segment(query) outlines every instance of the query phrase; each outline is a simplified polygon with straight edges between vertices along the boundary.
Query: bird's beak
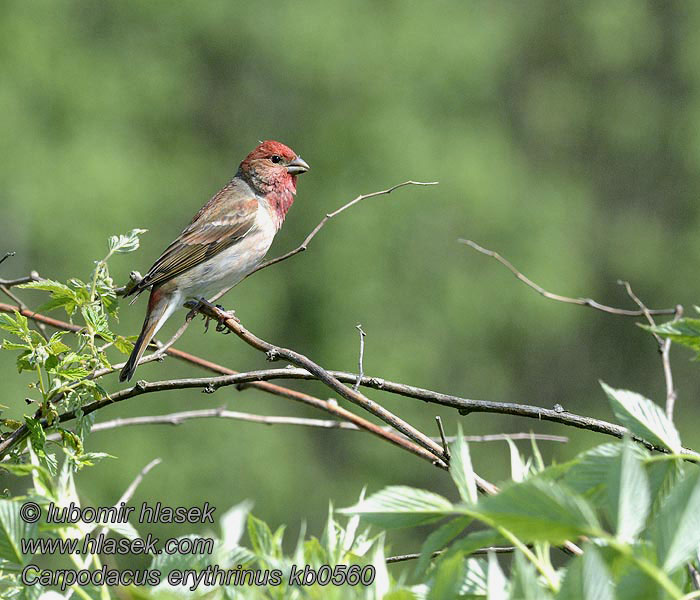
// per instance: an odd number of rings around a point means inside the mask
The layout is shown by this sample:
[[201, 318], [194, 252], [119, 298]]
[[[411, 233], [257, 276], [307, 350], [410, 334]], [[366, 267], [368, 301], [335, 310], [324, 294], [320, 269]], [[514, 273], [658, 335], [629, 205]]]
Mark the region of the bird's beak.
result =
[[308, 164], [299, 156], [296, 156], [292, 161], [287, 164], [286, 168], [288, 173], [295, 175], [307, 172], [310, 168]]

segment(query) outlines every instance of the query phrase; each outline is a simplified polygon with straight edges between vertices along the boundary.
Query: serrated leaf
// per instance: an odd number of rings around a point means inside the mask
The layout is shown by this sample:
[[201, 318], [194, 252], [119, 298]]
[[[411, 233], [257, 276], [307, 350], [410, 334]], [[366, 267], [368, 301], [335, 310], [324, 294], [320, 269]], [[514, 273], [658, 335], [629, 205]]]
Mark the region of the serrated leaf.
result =
[[605, 564], [597, 549], [591, 545], [587, 545], [582, 556], [577, 557], [569, 563], [561, 588], [557, 596], [557, 600], [615, 600], [611, 577]]
[[570, 490], [554, 482], [537, 478], [531, 478], [523, 482], [504, 487], [500, 493], [481, 499], [476, 512], [509, 530], [524, 541], [547, 541], [555, 544], [600, 530], [600, 526], [593, 510], [585, 500]]
[[429, 564], [433, 553], [443, 549], [459, 535], [472, 522], [472, 518], [463, 516], [453, 519], [442, 525], [427, 537], [421, 548], [421, 555], [415, 569], [415, 574], [418, 578], [423, 575]]
[[513, 481], [520, 482], [527, 478], [530, 468], [529, 462], [523, 461], [523, 460], [516, 446], [510, 437], [506, 437], [506, 441], [509, 447], [511, 467], [511, 477]]
[[134, 347], [134, 343], [122, 336], [117, 336], [114, 341], [114, 345], [117, 350], [123, 354], [124, 354], [129, 356]]
[[20, 513], [21, 503], [17, 501], [7, 500], [2, 499], [0, 502], [0, 559], [6, 560], [15, 565], [24, 565], [29, 557], [22, 554], [21, 547], [21, 540], [35, 537], [37, 530], [37, 525], [26, 523], [21, 518]]
[[26, 341], [28, 341], [29, 331], [27, 319], [17, 311], [13, 311], [15, 316], [13, 319], [8, 313], [0, 313], [0, 328], [1, 328], [20, 337]]
[[441, 562], [436, 570], [427, 600], [453, 600], [459, 596], [459, 593], [464, 581], [464, 570], [462, 557], [457, 555]]
[[700, 355], [700, 319], [694, 318], [682, 318], [675, 321], [668, 322], [655, 326], [649, 326], [643, 325], [642, 327], [655, 334], [672, 340], [674, 342], [692, 349]]
[[694, 466], [691, 470], [686, 468], [685, 477], [677, 483], [663, 504], [652, 527], [653, 535], [657, 550], [659, 563], [665, 572], [671, 573], [680, 567], [694, 555], [700, 545], [700, 471]]
[[495, 553], [490, 551], [488, 554], [487, 585], [487, 595], [489, 600], [507, 600], [507, 580], [499, 564]]
[[607, 481], [607, 502], [612, 524], [616, 529], [616, 536], [623, 542], [633, 542], [638, 533], [642, 530], [649, 512], [651, 502], [648, 479], [643, 466], [634, 450], [633, 443], [630, 439], [625, 439], [621, 454], [613, 464], [608, 474]]
[[138, 236], [148, 231], [145, 229], [133, 229], [128, 233], [119, 235], [111, 236], [108, 242], [110, 253], [126, 253], [135, 251], [139, 246], [140, 241]]
[[247, 520], [248, 535], [251, 541], [252, 548], [258, 556], [263, 557], [276, 555], [277, 549], [273, 541], [273, 534], [269, 527], [266, 523], [249, 513]]
[[449, 472], [458, 489], [460, 496], [465, 503], [469, 504], [476, 504], [478, 500], [477, 488], [475, 476], [472, 464], [468, 445], [463, 436], [461, 425], [458, 425], [458, 432], [456, 440], [450, 446], [450, 457]]
[[390, 486], [351, 507], [341, 509], [337, 512], [351, 515], [358, 514], [366, 521], [386, 528], [415, 526], [430, 523], [455, 513], [453, 505], [445, 498], [432, 492], [405, 486]]
[[530, 561], [526, 559], [522, 552], [516, 551], [514, 556], [513, 567], [511, 573], [511, 589], [510, 598], [520, 600], [546, 600], [551, 599], [551, 595], [540, 585], [535, 567]]
[[44, 304], [38, 309], [41, 311], [48, 311], [60, 307], [64, 307], [68, 315], [72, 315], [80, 302], [80, 298], [74, 289], [60, 282], [51, 280], [39, 280], [20, 285], [19, 287], [26, 289], [32, 289], [46, 291], [50, 292], [51, 300]]
[[602, 382], [600, 382], [609, 399], [614, 413], [620, 423], [626, 427], [631, 433], [654, 444], [667, 449], [674, 453], [679, 453], [683, 450], [678, 432], [673, 424], [667, 417], [661, 408], [650, 400], [634, 392], [613, 388]]
[[230, 551], [239, 546], [242, 537], [246, 527], [246, 523], [248, 515], [253, 506], [253, 502], [249, 500], [244, 501], [232, 507], [220, 517], [221, 538], [224, 549]]

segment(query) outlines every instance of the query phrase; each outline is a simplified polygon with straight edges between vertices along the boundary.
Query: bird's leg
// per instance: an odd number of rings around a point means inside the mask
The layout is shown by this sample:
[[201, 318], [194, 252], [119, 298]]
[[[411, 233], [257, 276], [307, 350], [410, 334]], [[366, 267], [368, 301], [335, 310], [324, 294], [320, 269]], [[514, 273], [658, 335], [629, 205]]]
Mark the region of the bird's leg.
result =
[[[198, 313], [200, 308], [206, 303], [206, 298], [201, 297], [197, 299], [189, 300], [183, 304], [185, 307], [190, 309], [186, 316], [186, 321], [188, 322], [192, 320]], [[208, 332], [209, 321], [212, 319], [206, 315], [202, 315], [203, 319], [205, 322], [205, 333]]]
[[231, 319], [240, 324], [240, 319], [235, 315], [235, 311], [233, 310], [226, 311], [222, 305], [216, 305], [217, 308], [222, 311], [223, 314], [220, 316], [218, 324], [216, 328], [216, 332], [222, 332], [226, 334], [232, 333], [224, 324], [227, 319]]

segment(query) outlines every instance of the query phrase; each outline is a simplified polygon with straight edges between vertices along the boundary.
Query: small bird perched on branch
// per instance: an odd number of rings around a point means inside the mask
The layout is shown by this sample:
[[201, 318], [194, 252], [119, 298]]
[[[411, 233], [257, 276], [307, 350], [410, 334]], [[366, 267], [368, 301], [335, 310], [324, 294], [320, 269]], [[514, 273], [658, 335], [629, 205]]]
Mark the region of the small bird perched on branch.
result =
[[146, 275], [126, 295], [139, 294], [147, 289], [151, 289], [147, 311], [142, 330], [133, 350], [119, 377], [120, 381], [130, 380], [147, 346], [164, 323], [187, 300], [197, 300], [237, 284], [262, 261], [294, 200], [297, 175], [309, 171], [309, 165], [291, 149], [280, 142], [269, 140], [260, 143], [241, 163], [235, 177], [205, 204], [192, 221], [156, 261]]

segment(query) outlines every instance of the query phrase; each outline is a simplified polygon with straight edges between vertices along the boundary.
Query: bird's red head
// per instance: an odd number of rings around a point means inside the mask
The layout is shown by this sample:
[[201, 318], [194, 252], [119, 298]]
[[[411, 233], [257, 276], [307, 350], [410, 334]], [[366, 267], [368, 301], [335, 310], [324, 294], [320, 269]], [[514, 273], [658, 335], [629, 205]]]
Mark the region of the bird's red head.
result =
[[296, 192], [296, 176], [309, 170], [309, 165], [289, 147], [277, 141], [267, 140], [260, 143], [240, 164], [239, 173], [258, 194], [265, 197], [277, 214], [280, 225], [293, 201], [293, 197]]

